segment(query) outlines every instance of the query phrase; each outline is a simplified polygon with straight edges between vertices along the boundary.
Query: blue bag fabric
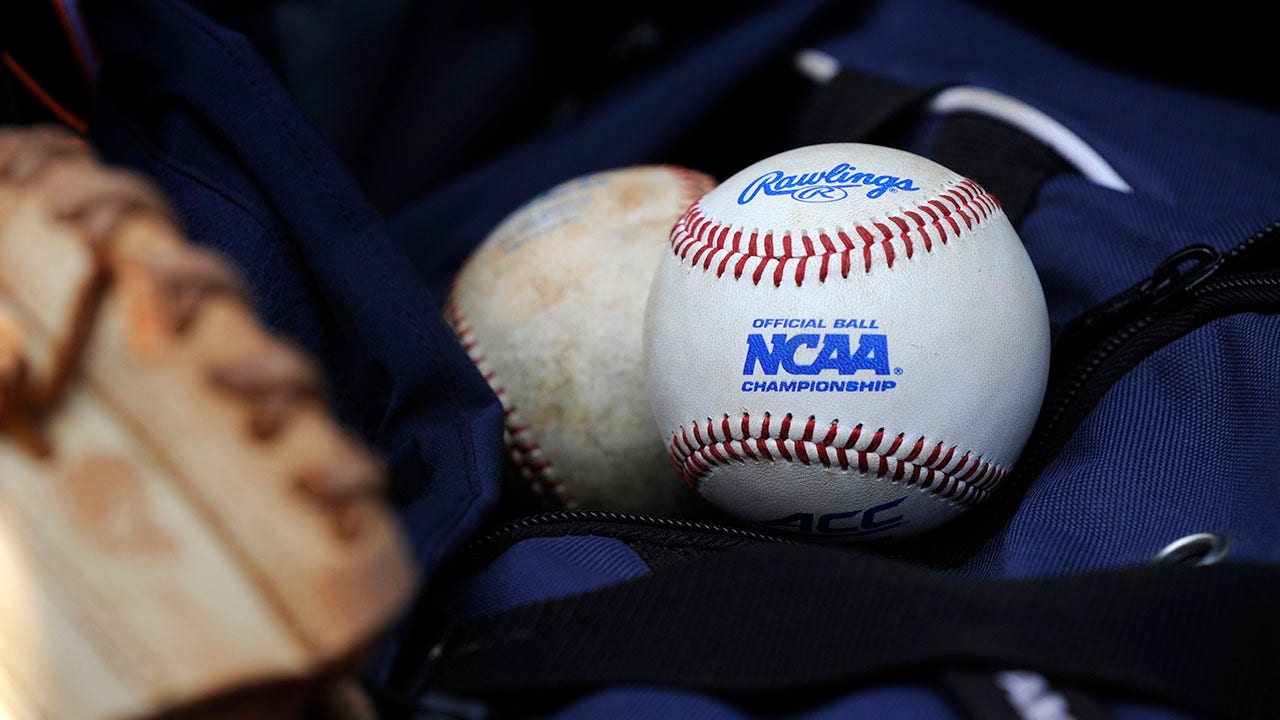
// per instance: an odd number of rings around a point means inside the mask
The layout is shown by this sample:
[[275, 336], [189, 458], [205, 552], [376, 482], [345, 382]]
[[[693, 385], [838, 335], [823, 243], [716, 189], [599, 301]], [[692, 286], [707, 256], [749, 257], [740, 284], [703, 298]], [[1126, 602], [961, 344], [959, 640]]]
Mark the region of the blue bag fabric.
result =
[[[226, 254], [242, 269], [262, 317], [323, 362], [342, 418], [364, 435], [388, 460], [397, 496], [423, 569], [427, 572], [462, 538], [474, 531], [495, 500], [501, 456], [501, 411], [442, 320], [434, 296], [390, 234], [387, 220], [376, 212], [245, 37], [218, 24], [185, 3], [113, 2], [95, 28], [105, 63], [96, 94], [91, 139], [107, 159], [132, 165], [156, 179], [168, 194], [191, 237]], [[439, 237], [421, 227], [423, 237]]]
[[[766, 141], [700, 151], [698, 128], [739, 116], [724, 109], [742, 87], [790, 64], [796, 48], [813, 48], [826, 65], [938, 94], [949, 88], [981, 88], [1034, 109], [1078, 140], [1123, 181], [1124, 189], [1104, 186], [1081, 167], [1047, 178], [1018, 229], [1041, 277], [1053, 324], [1063, 327], [1148, 277], [1171, 254], [1196, 243], [1226, 254], [1280, 218], [1280, 114], [1091, 66], [992, 15], [956, 0], [875, 2], [840, 24], [815, 23], [830, 3], [812, 0], [763, 7], [603, 97], [564, 126], [539, 133], [452, 177], [386, 215], [378, 210], [302, 111], [252, 38], [176, 0], [119, 0], [97, 10], [90, 27], [103, 57], [90, 125], [92, 142], [107, 159], [132, 165], [161, 183], [193, 238], [227, 254], [244, 271], [262, 317], [322, 361], [343, 418], [387, 459], [398, 505], [426, 578], [483, 530], [499, 499], [502, 472], [501, 407], [440, 318], [440, 305], [455, 271], [471, 249], [512, 209], [557, 182], [595, 170], [648, 162], [707, 162], [723, 173], [777, 150]], [[1167, 543], [1206, 530], [1230, 537], [1229, 559], [1280, 565], [1279, 399], [1276, 387], [1280, 316], [1238, 311], [1206, 322], [1141, 359], [1106, 391], [1035, 478], [998, 530], [946, 571], [960, 576], [991, 579], [1056, 575], [1145, 564]], [[626, 542], [602, 534], [522, 539], [475, 571], [432, 588], [432, 604], [456, 619], [474, 619], [623, 583], [651, 573], [650, 561]], [[748, 718], [754, 714], [722, 698], [678, 688], [605, 688], [557, 707], [555, 718]], [[815, 704], [800, 702], [774, 717], [963, 717], [931, 683], [896, 679]], [[1106, 702], [1114, 718], [1160, 720], [1191, 716], [1121, 693]], [[916, 108], [913, 131], [894, 136], [904, 148], [928, 154], [940, 115]], [[371, 676], [380, 682], [405, 649], [394, 633]]]
[[103, 8], [95, 29], [106, 63], [96, 92], [91, 139], [106, 159], [135, 166], [162, 184], [194, 239], [225, 253], [244, 270], [263, 318], [323, 360], [343, 416], [389, 458], [396, 490], [425, 572], [472, 531], [495, 501], [501, 460], [500, 407], [441, 319], [439, 308], [454, 273], [464, 257], [502, 217], [531, 196], [581, 173], [652, 160], [691, 117], [718, 100], [725, 78], [746, 73], [785, 43], [785, 27], [802, 25], [822, 2], [787, 4], [726, 33], [721, 45], [705, 44], [685, 63], [675, 64], [633, 91], [604, 103], [578, 126], [535, 140], [454, 180], [389, 218], [378, 214], [298, 108], [249, 40], [184, 3], [130, 0]]
[[[1280, 127], [1276, 114], [1118, 75], [1088, 65], [1040, 43], [1011, 26], [956, 3], [897, 2], [880, 4], [862, 26], [820, 45], [832, 58], [869, 74], [885, 75], [883, 57], [894, 57], [892, 80], [927, 86], [980, 86], [1017, 99], [1052, 117], [1095, 149], [1132, 188], [1128, 193], [1102, 187], [1078, 173], [1065, 173], [1048, 180], [1018, 230], [1043, 282], [1051, 321], [1062, 325], [1144, 278], [1178, 249], [1202, 242], [1224, 253], [1280, 219], [1280, 145], [1272, 141]], [[1013, 521], [962, 571], [997, 577], [1065, 572], [1142, 563], [1167, 543], [1195, 531], [1219, 530], [1234, 537], [1233, 557], [1280, 563], [1276, 515], [1261, 508], [1280, 508], [1280, 487], [1264, 480], [1280, 455], [1280, 444], [1245, 438], [1274, 438], [1280, 422], [1273, 382], [1277, 358], [1276, 319], [1244, 316], [1219, 320], [1159, 351], [1117, 384], [1037, 481]], [[1237, 444], [1238, 451], [1200, 452], [1206, 437]], [[897, 40], [907, 31], [924, 40], [905, 47]]]

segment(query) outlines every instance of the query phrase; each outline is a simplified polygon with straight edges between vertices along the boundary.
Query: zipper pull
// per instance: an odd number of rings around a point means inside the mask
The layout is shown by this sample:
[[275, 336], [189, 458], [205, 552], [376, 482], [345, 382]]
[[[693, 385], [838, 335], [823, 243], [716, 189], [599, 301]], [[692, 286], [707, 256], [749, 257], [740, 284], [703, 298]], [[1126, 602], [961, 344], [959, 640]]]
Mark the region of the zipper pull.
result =
[[[1195, 244], [1177, 251], [1159, 265], [1149, 278], [1137, 286], [1138, 294], [1137, 302], [1145, 303], [1152, 308], [1179, 294], [1192, 291], [1212, 276], [1220, 269], [1224, 258], [1210, 246], [1202, 244]], [[1188, 263], [1195, 263], [1190, 268], [1182, 269]]]
[[1133, 318], [1139, 313], [1158, 306], [1201, 285], [1221, 268], [1224, 257], [1208, 245], [1196, 244], [1178, 250], [1159, 264], [1149, 277], [1121, 292], [1067, 324], [1053, 336], [1053, 348], [1056, 353], [1061, 346], [1066, 353], [1083, 351], [1085, 347], [1125, 321]]

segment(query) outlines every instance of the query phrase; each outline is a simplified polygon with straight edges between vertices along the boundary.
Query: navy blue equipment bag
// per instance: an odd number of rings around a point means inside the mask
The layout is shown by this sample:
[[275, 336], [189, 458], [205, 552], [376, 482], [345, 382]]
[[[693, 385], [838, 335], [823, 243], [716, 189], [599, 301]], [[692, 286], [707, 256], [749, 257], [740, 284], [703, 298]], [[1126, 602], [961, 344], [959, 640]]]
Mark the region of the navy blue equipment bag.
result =
[[[625, 48], [590, 35], [553, 38], [562, 50], [521, 65], [545, 35], [526, 30], [556, 11], [448, 9], [391, 0], [347, 5], [116, 0], [77, 11], [76, 2], [55, 3], [93, 92], [50, 110], [67, 125], [81, 121], [104, 158], [138, 167], [166, 189], [192, 237], [229, 255], [245, 272], [263, 317], [323, 361], [344, 420], [379, 449], [392, 471], [394, 495], [428, 584], [367, 666], [366, 683], [387, 718], [1058, 718], [1136, 720], [1280, 717], [1280, 112], [1092, 65], [977, 7], [956, 1], [749, 3], [711, 23], [712, 11], [685, 8], [702, 32], [655, 39], [654, 24], [621, 34]], [[977, 180], [1002, 201], [1041, 276], [1055, 337], [1049, 388], [1037, 426], [1009, 481], [986, 504], [924, 539], [880, 553], [804, 545], [730, 525], [596, 512], [527, 513], [503, 500], [502, 408], [440, 317], [441, 302], [460, 263], [498, 221], [530, 197], [572, 176], [631, 164], [668, 162], [724, 176], [781, 149], [828, 141], [865, 141], [916, 151]], [[464, 90], [414, 96], [460, 66], [472, 73]], [[488, 40], [427, 33], [437, 20]], [[583, 67], [604, 56], [616, 59], [607, 72]], [[557, 88], [554, 104], [534, 91]]]

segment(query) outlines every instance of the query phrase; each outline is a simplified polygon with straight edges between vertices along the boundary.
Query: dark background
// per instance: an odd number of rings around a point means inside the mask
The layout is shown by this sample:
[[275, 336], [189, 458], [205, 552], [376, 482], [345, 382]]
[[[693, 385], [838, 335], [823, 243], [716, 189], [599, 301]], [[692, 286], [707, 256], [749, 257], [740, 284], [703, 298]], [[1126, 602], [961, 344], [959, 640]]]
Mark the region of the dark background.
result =
[[[539, 132], [571, 122], [577, 113], [614, 88], [778, 0], [654, 0], [642, 3], [605, 3], [582, 0], [506, 0], [431, 2], [409, 0], [191, 0], [211, 16], [248, 34], [294, 94], [303, 110], [341, 156], [381, 210], [392, 212], [436, 185]], [[1273, 76], [1273, 29], [1255, 13], [1229, 5], [1186, 12], [1145, 10], [1114, 2], [1031, 3], [1006, 0], [971, 0], [1029, 28], [1048, 41], [1097, 64], [1280, 111], [1280, 84]], [[8, 0], [0, 14], [0, 50], [13, 59], [73, 116], [90, 119], [91, 90], [65, 39], [52, 0]], [[54, 117], [6, 65], [0, 68], [0, 123], [35, 122]], [[864, 2], [836, 2], [813, 35], [855, 22]], [[90, 21], [103, 0], [81, 0]]]

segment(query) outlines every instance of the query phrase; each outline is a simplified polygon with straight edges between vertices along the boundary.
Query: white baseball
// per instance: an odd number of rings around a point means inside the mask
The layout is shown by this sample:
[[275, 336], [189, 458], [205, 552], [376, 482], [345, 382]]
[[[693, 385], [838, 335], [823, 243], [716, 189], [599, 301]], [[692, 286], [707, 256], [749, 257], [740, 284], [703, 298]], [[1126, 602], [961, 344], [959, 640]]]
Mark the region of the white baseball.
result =
[[1029, 435], [1043, 398], [1048, 371], [1049, 327], [1041, 285], [1021, 242], [996, 200], [977, 184], [929, 160], [897, 149], [861, 144], [827, 144], [796, 149], [770, 157], [737, 173], [693, 204], [671, 232], [671, 245], [655, 275], [645, 322], [647, 378], [655, 418], [687, 488], [738, 519], [763, 528], [852, 541], [895, 542], [935, 528], [985, 499], [1005, 477]]
[[707, 175], [676, 166], [639, 166], [582, 176], [554, 187], [513, 212], [484, 239], [457, 276], [445, 315], [504, 407], [506, 444], [513, 464], [548, 509], [582, 508], [681, 516], [698, 514], [702, 509], [671, 475], [664, 444], [652, 422], [642, 368], [642, 324], [653, 273], [666, 252], [669, 230], [691, 202], [715, 184]]

